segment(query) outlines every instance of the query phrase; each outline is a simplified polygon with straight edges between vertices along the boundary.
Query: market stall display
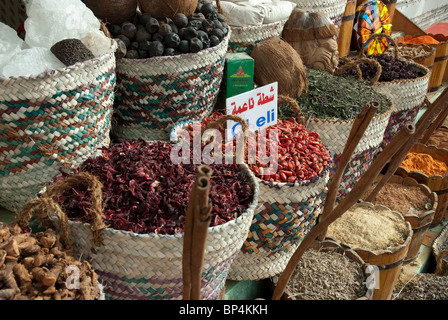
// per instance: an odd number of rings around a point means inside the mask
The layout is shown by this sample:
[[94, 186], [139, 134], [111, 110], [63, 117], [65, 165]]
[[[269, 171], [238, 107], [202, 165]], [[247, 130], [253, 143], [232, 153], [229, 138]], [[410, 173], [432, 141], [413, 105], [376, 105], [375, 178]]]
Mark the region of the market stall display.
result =
[[[61, 244], [59, 237], [54, 230], [48, 229], [36, 233], [24, 232], [18, 224], [14, 223], [7, 225], [0, 222], [0, 300], [99, 300], [103, 296], [101, 287], [98, 281], [98, 277], [89, 262], [81, 262], [75, 259], [69, 249]], [[79, 286], [70, 286], [70, 271], [78, 272]]]
[[339, 199], [345, 196], [369, 167], [376, 154], [378, 145], [381, 143], [389, 118], [394, 106], [391, 100], [384, 95], [375, 91], [369, 84], [352, 79], [342, 78], [321, 70], [307, 69], [308, 91], [297, 100], [308, 129], [318, 132], [323, 142], [335, 156], [331, 173], [333, 177], [337, 168], [351, 129], [355, 119], [368, 102], [378, 102], [380, 107], [362, 139], [356, 148], [344, 173], [338, 195]]
[[[332, 162], [331, 156], [327, 149], [322, 143], [317, 133], [309, 131], [293, 117], [278, 121], [277, 125], [267, 128], [263, 134], [257, 133], [249, 133], [249, 137], [254, 136], [257, 140], [261, 139], [268, 145], [278, 140], [279, 145], [277, 158], [270, 160], [277, 163], [277, 172], [270, 173], [272, 163], [263, 163], [260, 159], [253, 163], [249, 162], [250, 158], [246, 147], [245, 158], [249, 167], [254, 174], [260, 186], [258, 204], [249, 230], [249, 234], [229, 271], [229, 279], [241, 281], [266, 279], [281, 272], [293, 251], [313, 226], [322, 209], [325, 196], [325, 190], [329, 175], [329, 169]], [[194, 123], [187, 123], [176, 126], [171, 133], [172, 142], [180, 143], [182, 137], [180, 130], [186, 130], [192, 132]], [[212, 116], [201, 121], [200, 126], [205, 130], [210, 123], [218, 121], [223, 122], [229, 117], [216, 112]], [[302, 154], [307, 154], [306, 159], [291, 155], [293, 149]], [[279, 130], [277, 138], [271, 138], [270, 131]], [[236, 140], [227, 143], [236, 144]], [[235, 144], [232, 150], [237, 150]]]
[[[196, 175], [197, 165], [175, 164], [169, 160], [173, 144], [161, 142], [149, 142], [142, 140], [130, 140], [103, 149], [103, 156], [87, 159], [74, 174], [64, 174], [55, 178], [55, 182], [48, 185], [38, 199], [26, 205], [20, 215], [29, 216], [36, 208], [51, 217], [55, 214], [50, 208], [57, 208], [54, 218], [59, 229], [67, 230], [66, 237], [72, 240], [74, 252], [89, 260], [105, 287], [106, 299], [134, 299], [138, 300], [161, 299], [182, 299], [182, 259], [185, 215], [192, 185]], [[246, 165], [210, 165], [213, 172], [211, 179], [210, 196], [212, 208], [202, 275], [208, 280], [202, 282], [202, 299], [217, 299], [223, 289], [227, 273], [248, 232], [258, 198], [258, 183]]]
[[[163, 40], [155, 40], [154, 35], [159, 32], [148, 33], [153, 41], [143, 40], [139, 43], [148, 44], [148, 51], [144, 51], [147, 58], [137, 59], [141, 53], [135, 50], [129, 50], [128, 54], [133, 51], [138, 55], [132, 57], [126, 56], [117, 60], [117, 89], [114, 106], [114, 118], [116, 122], [112, 129], [112, 135], [118, 139], [133, 139], [142, 138], [148, 140], [168, 140], [170, 130], [176, 122], [200, 119], [211, 114], [218, 94], [223, 76], [224, 62], [231, 30], [224, 36], [222, 33], [223, 27], [209, 31], [221, 30], [221, 35], [213, 45], [209, 47], [203, 46], [199, 33], [203, 27], [201, 21], [209, 21], [189, 17], [189, 23], [199, 22], [200, 26], [186, 28], [185, 37], [191, 40], [182, 40], [172, 32]], [[161, 41], [166, 44], [165, 40], [176, 43], [177, 51], [185, 42], [186, 52], [180, 54], [166, 55], [165, 48]], [[155, 18], [150, 18], [146, 25], [159, 30], [160, 25]], [[174, 28], [167, 24], [162, 24], [168, 30]], [[212, 33], [210, 41], [215, 37]], [[140, 19], [145, 19], [143, 14]], [[193, 49], [196, 44], [198, 48]], [[188, 30], [192, 32], [187, 34]], [[176, 48], [174, 44], [172, 49]]]
[[[410, 223], [413, 233], [407, 254], [403, 262], [404, 264], [412, 262], [418, 257], [419, 251], [426, 233], [430, 227], [434, 217], [438, 204], [438, 199], [437, 194], [429, 189], [426, 185], [422, 184], [411, 178], [404, 178], [397, 175], [393, 175], [371, 202], [378, 205], [383, 205], [394, 211], [400, 212], [406, 221]], [[375, 189], [374, 183], [365, 194], [367, 196]], [[375, 180], [379, 181], [383, 178], [381, 175]]]
[[[24, 39], [30, 48], [22, 49], [20, 42], [14, 54], [4, 60], [5, 55], [0, 54], [0, 65], [4, 62], [4, 68], [0, 68], [7, 76], [0, 76], [0, 107], [1, 113], [0, 130], [1, 134], [0, 175], [1, 192], [0, 197], [0, 204], [12, 212], [18, 210], [30, 199], [64, 166], [77, 166], [89, 157], [100, 153], [100, 148], [109, 144], [109, 135], [116, 78], [114, 52], [117, 45], [109, 39], [105, 52], [98, 56], [67, 67], [50, 52], [50, 47], [62, 37], [66, 28], [62, 8], [56, 8], [47, 14], [45, 22], [40, 20], [44, 10], [33, 1], [34, 6], [30, 6], [25, 26], [32, 25], [32, 29]], [[91, 19], [86, 16], [84, 28], [75, 32], [83, 39], [92, 28], [99, 31], [100, 23], [92, 14]], [[47, 35], [45, 47], [34, 47], [34, 43], [41, 43], [42, 39], [41, 33], [47, 33], [49, 22], [55, 31]], [[82, 15], [89, 10], [81, 6], [73, 14]], [[48, 60], [55, 61], [59, 64], [49, 64]], [[72, 31], [67, 31], [72, 36]]]
[[[317, 242], [305, 252], [303, 257], [297, 266], [286, 288], [282, 299], [287, 300], [363, 300], [371, 298], [371, 290], [366, 289], [369, 276], [365, 273], [368, 267], [358, 254], [350, 248], [344, 247], [339, 243], [332, 240], [326, 239], [327, 240]], [[274, 276], [273, 283], [277, 280]]]
[[428, 186], [430, 190], [434, 191], [438, 196], [439, 205], [438, 206], [433, 220], [432, 225], [436, 225], [442, 221], [446, 212], [447, 204], [447, 194], [443, 191], [447, 189], [448, 166], [448, 149], [441, 149], [434, 146], [427, 146], [420, 143], [415, 143], [398, 169], [397, 168], [396, 174], [403, 177], [410, 177], [423, 184]]
[[386, 207], [381, 205], [374, 205], [367, 202], [363, 202], [353, 206], [333, 223], [329, 225], [327, 236], [333, 238], [350, 247], [367, 263], [378, 267], [379, 275], [378, 285], [373, 292], [372, 299], [377, 300], [390, 299], [395, 286], [397, 282], [403, 261], [407, 253], [412, 236], [412, 230], [409, 222], [405, 221], [401, 214]]
[[[391, 138], [395, 134], [409, 121], [415, 121], [420, 108], [423, 106], [428, 88], [428, 84], [431, 73], [429, 69], [417, 63], [400, 58], [397, 43], [392, 37], [384, 34], [375, 34], [370, 38], [387, 38], [395, 47], [394, 56], [384, 54], [366, 55], [363, 46], [359, 52], [359, 56], [351, 59], [342, 59], [336, 71], [338, 75], [346, 76], [351, 75], [359, 79], [370, 80], [376, 77], [379, 71], [377, 67], [373, 64], [361, 59], [373, 59], [381, 65], [380, 77], [372, 86], [374, 90], [385, 95], [393, 101], [394, 107], [389, 119], [389, 122], [384, 133], [384, 137], [381, 148], [390, 142]], [[353, 68], [359, 65], [360, 73]]]

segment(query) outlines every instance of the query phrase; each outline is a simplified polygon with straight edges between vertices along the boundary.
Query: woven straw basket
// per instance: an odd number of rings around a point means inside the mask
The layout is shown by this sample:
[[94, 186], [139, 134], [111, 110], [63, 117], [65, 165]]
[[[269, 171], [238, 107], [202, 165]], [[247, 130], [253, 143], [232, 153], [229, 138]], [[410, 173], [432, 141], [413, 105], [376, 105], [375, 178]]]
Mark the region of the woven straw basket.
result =
[[18, 77], [0, 78], [0, 205], [11, 211], [18, 210], [58, 173], [61, 166], [77, 166], [89, 157], [100, 153], [99, 148], [110, 145], [109, 133], [116, 80], [115, 71], [116, 66], [114, 53], [118, 45], [113, 41], [110, 50], [102, 56], [64, 68], [48, 71], [38, 75]]
[[[69, 229], [73, 242], [74, 251], [85, 259], [89, 260], [105, 288], [106, 299], [127, 300], [156, 300], [160, 299], [169, 300], [182, 299], [183, 284], [182, 279], [183, 234], [167, 235], [153, 234], [139, 234], [107, 228], [100, 230], [103, 241], [101, 245], [95, 246], [94, 238], [90, 224], [69, 221]], [[209, 228], [206, 245], [202, 276], [201, 299], [208, 300], [217, 299], [224, 287], [227, 274], [231, 264], [246, 238], [258, 199], [259, 193], [259, 187], [254, 175], [245, 164], [241, 164], [242, 171], [248, 176], [254, 192], [254, 197], [247, 209], [237, 218], [224, 224]]]
[[[228, 278], [232, 280], [259, 280], [268, 278], [281, 273], [292, 255], [302, 240], [315, 224], [318, 217], [322, 210], [325, 198], [331, 163], [318, 176], [312, 179], [293, 183], [276, 183], [264, 181], [256, 177], [259, 188], [259, 195], [258, 204], [249, 230], [249, 234], [230, 268]], [[171, 131], [170, 138], [172, 143], [180, 143], [181, 136], [179, 131], [185, 128], [190, 122], [177, 124]]]
[[433, 254], [436, 260], [437, 265], [436, 274], [444, 276], [448, 276], [448, 224], [442, 230], [438, 237], [434, 241], [432, 246], [433, 250]]
[[386, 37], [394, 47], [395, 51], [395, 58], [405, 60], [410, 66], [411, 70], [423, 72], [423, 76], [415, 79], [410, 79], [396, 80], [389, 82], [376, 82], [373, 86], [374, 90], [390, 98], [394, 104], [394, 108], [390, 116], [389, 123], [385, 131], [383, 145], [388, 144], [393, 136], [403, 127], [406, 122], [413, 122], [425, 100], [431, 73], [429, 69], [424, 66], [413, 61], [400, 58], [399, 46], [393, 38], [385, 34], [374, 34], [364, 43], [359, 54], [363, 57], [365, 46], [373, 39], [379, 37]]
[[338, 29], [340, 28], [342, 22], [342, 18], [344, 14], [346, 5], [348, 0], [323, 0], [325, 1], [319, 0], [289, 0], [292, 2], [297, 4], [297, 8], [299, 8], [302, 10], [310, 12], [320, 12], [324, 13], [328, 17], [329, 17]]
[[287, 20], [279, 21], [273, 23], [265, 24], [258, 26], [247, 26], [243, 27], [231, 26], [232, 34], [229, 42], [228, 51], [231, 52], [244, 52], [250, 54], [257, 43], [270, 38], [275, 37], [280, 37], [282, 34], [283, 28]]
[[[374, 159], [378, 147], [383, 140], [384, 132], [388, 124], [389, 118], [394, 107], [392, 101], [390, 107], [382, 113], [374, 117], [371, 121], [355, 150], [343, 174], [338, 195], [339, 199], [349, 192], [360, 178], [367, 170]], [[318, 132], [323, 143], [334, 155], [333, 165], [330, 172], [330, 179], [333, 177], [338, 167], [339, 161], [344, 149], [354, 122], [354, 120], [328, 119], [311, 118], [306, 120], [306, 126], [308, 130]]]
[[223, 76], [223, 69], [229, 40], [232, 32], [230, 30], [228, 34], [217, 46], [203, 50], [197, 53], [190, 53], [173, 56], [165, 56], [139, 60], [135, 59], [117, 59], [117, 87], [114, 118], [117, 122], [112, 129], [112, 135], [118, 138], [129, 139], [142, 138], [146, 140], [169, 140], [169, 133], [174, 124], [180, 121], [193, 120], [199, 119], [209, 115], [212, 111], [218, 94]]
[[258, 179], [260, 186], [259, 200], [252, 223], [249, 230], [249, 234], [233, 263], [229, 272], [228, 279], [241, 281], [248, 280], [259, 280], [269, 278], [279, 274], [283, 271], [292, 255], [301, 242], [315, 224], [322, 210], [326, 194], [329, 177], [329, 165], [319, 176], [311, 180], [293, 184], [287, 183], [269, 183]]

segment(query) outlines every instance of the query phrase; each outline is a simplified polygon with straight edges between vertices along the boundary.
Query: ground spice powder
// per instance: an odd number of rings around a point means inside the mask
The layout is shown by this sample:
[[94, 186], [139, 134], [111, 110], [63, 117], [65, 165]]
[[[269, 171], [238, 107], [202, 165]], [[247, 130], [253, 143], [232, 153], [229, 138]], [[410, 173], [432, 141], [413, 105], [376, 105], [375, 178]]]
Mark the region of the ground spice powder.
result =
[[398, 42], [402, 43], [406, 43], [406, 44], [410, 43], [415, 44], [427, 44], [425, 45], [432, 44], [437, 44], [440, 42], [428, 35], [417, 36], [415, 37], [408, 35], [402, 38], [397, 38]]
[[448, 172], [448, 168], [447, 164], [442, 161], [434, 159], [431, 155], [422, 153], [410, 152], [400, 166], [409, 171], [416, 171], [421, 172], [429, 176], [434, 175], [443, 175]]
[[405, 220], [398, 214], [393, 212], [389, 209], [382, 206], [369, 207], [359, 206], [351, 208], [329, 226], [327, 235], [336, 239], [342, 243], [348, 244], [351, 248], [355, 249], [359, 248], [371, 251], [376, 254], [380, 254], [387, 250], [391, 250], [405, 243], [407, 236], [407, 226]]

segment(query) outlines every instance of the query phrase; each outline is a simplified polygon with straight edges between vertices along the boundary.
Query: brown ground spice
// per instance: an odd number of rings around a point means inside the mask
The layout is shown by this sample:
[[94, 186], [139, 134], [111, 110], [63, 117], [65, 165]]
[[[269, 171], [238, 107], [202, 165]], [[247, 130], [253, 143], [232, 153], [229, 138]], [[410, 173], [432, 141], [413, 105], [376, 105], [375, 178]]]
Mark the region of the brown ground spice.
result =
[[405, 220], [400, 216], [387, 208], [368, 208], [360, 206], [356, 206], [351, 208], [329, 226], [327, 235], [335, 238], [342, 243], [347, 243], [352, 249], [360, 248], [372, 251], [376, 254], [380, 254], [386, 250], [392, 250], [405, 242], [407, 237], [407, 226]]
[[444, 148], [448, 149], [448, 128], [443, 128], [443, 127], [434, 131], [433, 133], [426, 144], [427, 145], [433, 145], [439, 148]]
[[[375, 199], [371, 202], [374, 204], [380, 204], [387, 207], [393, 211], [397, 211], [403, 214], [414, 213], [418, 215], [424, 213], [432, 206], [430, 198], [426, 196], [419, 186], [410, 186], [399, 183], [393, 183], [387, 182], [379, 192]], [[372, 192], [376, 185], [374, 183], [364, 195], [363, 198], [365, 198]]]

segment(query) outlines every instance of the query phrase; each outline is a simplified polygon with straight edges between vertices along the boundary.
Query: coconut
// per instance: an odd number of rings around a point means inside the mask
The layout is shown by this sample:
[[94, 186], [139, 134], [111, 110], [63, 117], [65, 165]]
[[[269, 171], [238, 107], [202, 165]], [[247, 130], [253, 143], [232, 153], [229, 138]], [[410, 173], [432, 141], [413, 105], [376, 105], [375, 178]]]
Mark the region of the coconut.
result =
[[94, 13], [96, 17], [105, 21], [112, 24], [120, 24], [134, 17], [136, 13], [137, 9], [137, 0], [82, 0], [89, 9]]
[[178, 13], [182, 13], [188, 16], [192, 15], [195, 11], [198, 4], [198, 0], [138, 0], [139, 7], [142, 11], [142, 12], [151, 14], [154, 18], [171, 18]]
[[308, 84], [305, 67], [300, 56], [297, 52], [290, 44], [278, 37], [274, 37], [258, 43], [251, 52], [251, 56], [254, 60], [254, 80], [256, 84], [260, 86], [269, 84], [274, 82], [278, 82], [278, 89], [279, 95], [284, 95], [292, 98], [296, 98], [300, 97], [302, 93], [307, 91]]

